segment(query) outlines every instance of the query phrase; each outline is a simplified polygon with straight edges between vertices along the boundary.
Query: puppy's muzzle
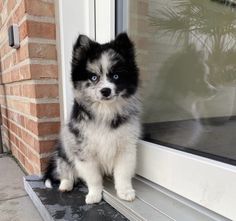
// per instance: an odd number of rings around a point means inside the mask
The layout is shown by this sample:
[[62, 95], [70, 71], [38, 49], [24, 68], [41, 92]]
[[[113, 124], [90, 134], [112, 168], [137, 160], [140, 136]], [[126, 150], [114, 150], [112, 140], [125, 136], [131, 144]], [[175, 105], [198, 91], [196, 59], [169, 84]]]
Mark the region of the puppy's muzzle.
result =
[[104, 88], [100, 90], [101, 93], [104, 98], [109, 98], [111, 94], [111, 89], [109, 88]]

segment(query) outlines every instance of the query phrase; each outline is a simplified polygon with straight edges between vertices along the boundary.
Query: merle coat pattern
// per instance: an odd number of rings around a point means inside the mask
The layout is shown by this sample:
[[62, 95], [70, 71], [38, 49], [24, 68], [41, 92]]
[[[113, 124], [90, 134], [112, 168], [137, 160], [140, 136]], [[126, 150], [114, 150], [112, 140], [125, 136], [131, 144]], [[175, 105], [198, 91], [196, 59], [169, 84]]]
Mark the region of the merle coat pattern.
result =
[[124, 200], [132, 201], [135, 197], [135, 192], [132, 186], [131, 180], [135, 173], [136, 157], [136, 147], [138, 139], [140, 135], [140, 123], [139, 119], [140, 109], [140, 104], [138, 96], [138, 84], [139, 82], [138, 69], [136, 65], [133, 44], [125, 32], [116, 37], [116, 39], [106, 44], [100, 44], [91, 40], [86, 36], [80, 35], [73, 47], [72, 68], [71, 76], [74, 92], [74, 102], [69, 122], [61, 130], [60, 138], [56, 147], [55, 153], [52, 157], [44, 177], [46, 186], [51, 187], [53, 182], [59, 182], [59, 191], [71, 191], [75, 182], [78, 178], [83, 179], [87, 184], [89, 191], [86, 197], [86, 204], [96, 203], [100, 201], [102, 197], [102, 181], [103, 175], [113, 175], [118, 196]]

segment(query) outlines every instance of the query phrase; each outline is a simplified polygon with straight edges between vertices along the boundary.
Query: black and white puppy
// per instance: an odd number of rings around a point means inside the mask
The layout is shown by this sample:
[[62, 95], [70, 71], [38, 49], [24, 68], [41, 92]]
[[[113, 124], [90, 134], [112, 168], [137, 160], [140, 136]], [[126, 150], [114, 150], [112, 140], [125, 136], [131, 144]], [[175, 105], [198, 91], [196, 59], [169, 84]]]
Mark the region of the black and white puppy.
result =
[[117, 39], [105, 44], [100, 44], [91, 40], [86, 36], [80, 34], [73, 48], [72, 69], [71, 75], [74, 91], [74, 102], [70, 119], [67, 125], [61, 129], [60, 139], [55, 152], [50, 162], [44, 177], [46, 186], [51, 187], [53, 182], [60, 181], [59, 191], [69, 191], [73, 189], [74, 182], [79, 178], [83, 179], [86, 183], [89, 191], [86, 197], [86, 204], [98, 203], [101, 199], [103, 186], [102, 181], [103, 175], [114, 175], [115, 187], [118, 195], [121, 199], [131, 201], [135, 199], [135, 192], [132, 186], [131, 180], [135, 173], [136, 157], [136, 147], [140, 132], [140, 122], [139, 118], [140, 108], [140, 104], [138, 96], [138, 90], [139, 75], [135, 60], [134, 47], [126, 33], [122, 33], [115, 38]]

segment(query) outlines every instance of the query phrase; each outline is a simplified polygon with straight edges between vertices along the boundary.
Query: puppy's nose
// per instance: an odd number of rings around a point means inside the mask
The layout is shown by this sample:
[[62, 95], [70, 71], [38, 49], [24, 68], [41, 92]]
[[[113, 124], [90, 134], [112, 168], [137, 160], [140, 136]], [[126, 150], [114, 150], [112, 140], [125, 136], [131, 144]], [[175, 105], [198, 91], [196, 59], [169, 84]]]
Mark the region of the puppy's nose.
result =
[[109, 97], [111, 93], [111, 89], [109, 88], [102, 88], [104, 89], [100, 89], [102, 90], [100, 91], [103, 96], [105, 97]]

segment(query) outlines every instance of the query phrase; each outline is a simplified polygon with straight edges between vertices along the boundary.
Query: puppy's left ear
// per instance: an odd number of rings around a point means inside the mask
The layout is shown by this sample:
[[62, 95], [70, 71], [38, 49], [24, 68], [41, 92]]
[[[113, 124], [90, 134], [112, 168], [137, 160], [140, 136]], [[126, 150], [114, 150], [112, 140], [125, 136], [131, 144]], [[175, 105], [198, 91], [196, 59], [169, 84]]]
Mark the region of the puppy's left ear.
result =
[[114, 46], [116, 51], [126, 58], [130, 59], [134, 59], [134, 46], [132, 42], [128, 36], [127, 33], [121, 33], [115, 38], [114, 42]]

